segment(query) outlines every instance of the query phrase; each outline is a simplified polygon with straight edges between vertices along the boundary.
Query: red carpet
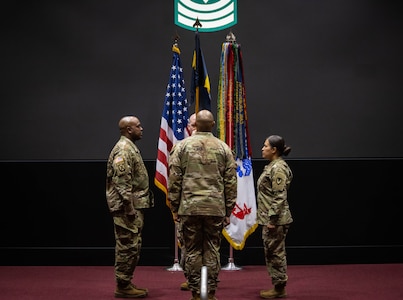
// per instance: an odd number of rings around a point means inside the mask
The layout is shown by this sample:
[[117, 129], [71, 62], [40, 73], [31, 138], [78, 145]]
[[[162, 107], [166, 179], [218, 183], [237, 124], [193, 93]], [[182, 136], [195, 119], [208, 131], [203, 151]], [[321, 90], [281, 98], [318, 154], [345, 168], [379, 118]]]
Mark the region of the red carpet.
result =
[[[378, 299], [392, 300], [403, 299], [403, 264], [373, 264], [369, 265], [327, 265], [289, 266], [289, 283], [287, 287], [288, 299], [311, 300], [325, 300], [348, 299], [359, 300]], [[115, 299], [113, 295], [114, 285], [113, 267], [74, 266], [70, 267], [12, 266], [0, 266], [0, 299], [9, 300], [17, 299], [22, 300], [33, 299], [56, 300], [90, 300]], [[269, 288], [270, 284], [269, 278], [264, 266], [244, 266], [240, 271], [221, 271], [219, 288], [217, 292], [217, 300], [259, 299], [259, 290]], [[149, 295], [147, 299], [164, 299], [187, 300], [191, 299], [190, 292], [180, 291], [179, 286], [184, 280], [183, 273], [179, 271], [171, 272], [164, 267], [146, 266], [139, 266], [136, 270], [134, 282], [137, 286], [149, 288]]]

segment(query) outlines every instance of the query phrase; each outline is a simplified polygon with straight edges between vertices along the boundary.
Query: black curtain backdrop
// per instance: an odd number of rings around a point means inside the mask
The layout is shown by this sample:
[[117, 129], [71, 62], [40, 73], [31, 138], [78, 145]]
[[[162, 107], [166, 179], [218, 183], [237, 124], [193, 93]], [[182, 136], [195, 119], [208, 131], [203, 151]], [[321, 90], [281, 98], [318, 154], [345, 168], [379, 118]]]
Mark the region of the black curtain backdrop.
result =
[[[144, 127], [144, 138], [138, 143], [145, 159], [156, 159], [160, 120], [172, 56], [172, 38], [177, 32], [180, 36], [179, 44], [188, 93], [190, 97], [191, 57], [194, 45], [194, 33], [175, 26], [173, 1], [162, 0], [146, 1], [121, 0], [7, 2], [2, 10], [0, 133], [2, 144], [0, 148], [0, 160], [46, 160], [105, 159], [119, 136], [117, 122], [124, 114], [133, 114], [139, 117]], [[401, 157], [403, 152], [401, 112], [403, 94], [402, 5], [399, 1], [302, 0], [296, 1], [238, 0], [238, 23], [231, 29], [242, 46], [251, 142], [254, 158], [260, 158], [260, 149], [265, 137], [273, 133], [282, 135], [293, 149], [289, 157], [298, 158]], [[230, 30], [223, 30], [212, 33], [201, 33], [201, 41], [212, 85], [213, 113], [216, 111], [217, 90], [221, 45]]]

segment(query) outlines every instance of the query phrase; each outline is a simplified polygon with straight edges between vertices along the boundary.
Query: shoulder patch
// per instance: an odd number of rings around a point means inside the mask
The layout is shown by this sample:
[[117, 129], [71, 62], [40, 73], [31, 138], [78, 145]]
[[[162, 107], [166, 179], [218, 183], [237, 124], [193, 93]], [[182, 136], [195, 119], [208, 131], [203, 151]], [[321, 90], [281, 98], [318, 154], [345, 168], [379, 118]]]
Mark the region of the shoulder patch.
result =
[[273, 178], [272, 187], [273, 189], [278, 191], [282, 191], [285, 189], [286, 181], [286, 175], [282, 173], [276, 173], [274, 177]]
[[117, 156], [114, 160], [114, 164], [115, 162], [116, 164], [120, 162], [124, 162], [124, 161], [123, 157], [118, 156], [118, 158]]
[[114, 159], [113, 163], [115, 166], [116, 170], [117, 170], [119, 175], [125, 172], [126, 170], [126, 166], [124, 158], [120, 156], [118, 156]]

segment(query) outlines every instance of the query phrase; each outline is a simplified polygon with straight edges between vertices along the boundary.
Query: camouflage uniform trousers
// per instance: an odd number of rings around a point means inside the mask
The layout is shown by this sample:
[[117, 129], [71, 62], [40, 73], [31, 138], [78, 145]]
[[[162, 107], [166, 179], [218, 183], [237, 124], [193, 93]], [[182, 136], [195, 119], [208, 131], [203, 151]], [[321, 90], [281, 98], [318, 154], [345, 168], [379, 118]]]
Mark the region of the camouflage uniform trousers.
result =
[[179, 263], [181, 268], [183, 269], [185, 277], [186, 277], [185, 266], [186, 250], [184, 246], [183, 233], [183, 226], [182, 222], [178, 222], [180, 223], [176, 223], [177, 234], [177, 238], [180, 249], [180, 259]]
[[190, 290], [194, 292], [200, 293], [201, 271], [202, 266], [207, 266], [207, 276], [208, 292], [212, 292], [217, 289], [218, 275], [221, 268], [220, 261], [220, 247], [222, 236], [223, 222], [224, 218], [217, 216], [201, 216], [181, 216], [183, 236], [182, 236], [184, 243], [186, 254], [184, 265], [185, 273], [188, 280]]
[[144, 222], [144, 214], [142, 210], [136, 210], [136, 215], [129, 215], [115, 216], [113, 217], [114, 223], [115, 241], [116, 239], [115, 252], [115, 277], [118, 285], [124, 286], [130, 283], [133, 277], [134, 272], [139, 260], [142, 242], [142, 238], [141, 234]]
[[270, 276], [271, 276], [272, 282], [273, 285], [286, 284], [288, 279], [287, 272], [287, 262], [285, 245], [285, 241], [290, 225], [278, 225], [272, 229], [267, 228], [267, 226], [262, 226], [262, 236], [264, 247], [266, 266]]

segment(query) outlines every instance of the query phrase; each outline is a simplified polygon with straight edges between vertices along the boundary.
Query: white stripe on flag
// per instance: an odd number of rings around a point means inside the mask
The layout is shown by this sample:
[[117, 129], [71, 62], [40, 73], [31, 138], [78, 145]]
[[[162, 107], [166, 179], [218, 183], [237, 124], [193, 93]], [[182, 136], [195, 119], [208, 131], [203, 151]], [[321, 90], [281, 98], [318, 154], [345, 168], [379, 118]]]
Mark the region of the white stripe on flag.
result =
[[242, 250], [245, 244], [247, 237], [254, 232], [257, 227], [256, 218], [256, 201], [253, 176], [253, 171], [251, 168], [249, 175], [245, 175], [246, 171], [242, 164], [242, 160], [237, 159], [237, 164], [242, 172], [242, 176], [237, 172], [237, 200], [236, 205], [230, 217], [230, 224], [224, 229], [223, 233], [233, 248], [237, 250]]

